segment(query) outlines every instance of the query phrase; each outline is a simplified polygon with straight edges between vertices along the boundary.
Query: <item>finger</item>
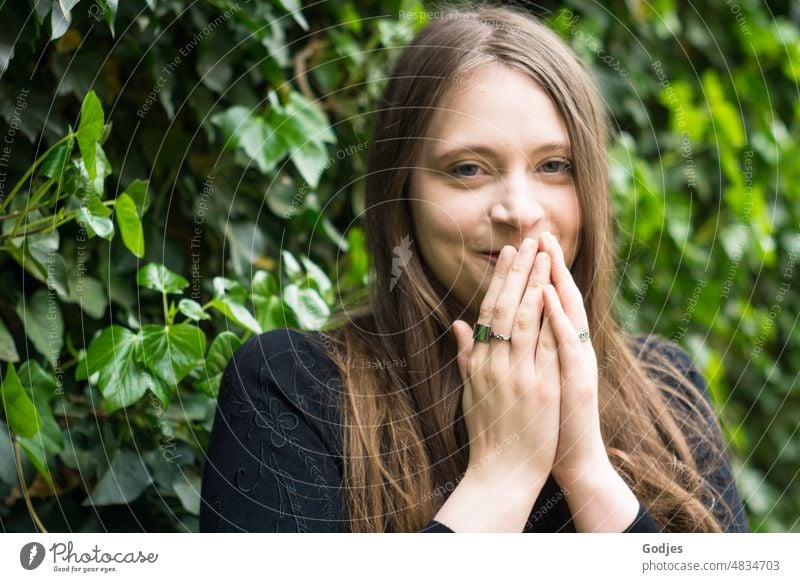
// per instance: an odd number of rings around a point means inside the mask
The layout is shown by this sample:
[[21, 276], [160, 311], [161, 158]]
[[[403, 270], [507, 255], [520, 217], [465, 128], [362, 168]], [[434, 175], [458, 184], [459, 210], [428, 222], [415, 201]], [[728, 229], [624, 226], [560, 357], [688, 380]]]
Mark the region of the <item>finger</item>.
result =
[[534, 356], [542, 321], [543, 300], [542, 293], [542, 288], [550, 282], [550, 259], [548, 254], [544, 252], [537, 252], [533, 266], [524, 295], [519, 307], [512, 332], [512, 336], [510, 360], [514, 368], [535, 374]]
[[558, 346], [558, 355], [561, 374], [561, 423], [572, 423], [572, 427], [579, 427], [575, 435], [580, 434], [581, 438], [595, 430], [599, 431], [599, 414], [597, 410], [597, 387], [596, 380], [591, 380], [590, 376], [596, 376], [597, 372], [596, 356], [589, 342], [585, 342], [588, 346], [588, 351], [584, 349], [571, 322], [564, 311], [554, 288], [550, 285], [544, 292], [545, 312], [555, 335]]
[[453, 324], [452, 329], [457, 341], [457, 363], [462, 383], [466, 383], [468, 379], [468, 363], [472, 350], [474, 341], [472, 338], [472, 334], [467, 323], [457, 319]]
[[457, 319], [453, 324], [453, 332], [456, 338], [458, 348], [457, 363], [463, 388], [462, 397], [462, 413], [465, 414], [472, 408], [473, 402], [473, 397], [470, 378], [468, 372], [468, 365], [474, 341], [472, 337], [472, 332], [467, 323]]
[[[512, 263], [516, 255], [516, 249], [510, 245], [506, 245], [501, 249], [491, 282], [481, 304], [477, 323], [485, 325], [491, 325], [496, 302], [510, 269]], [[472, 351], [479, 360], [484, 362], [488, 352], [488, 342], [477, 342]]]
[[[560, 386], [560, 370], [557, 341], [551, 322], [552, 317], [548, 312], [545, 305], [541, 330], [539, 334], [534, 361], [537, 379], [546, 386]], [[552, 288], [551, 284], [543, 287], [543, 293], [546, 293], [547, 288]]]
[[555, 236], [550, 233], [545, 233], [542, 237], [544, 249], [551, 258], [551, 279], [567, 316], [577, 330], [588, 327], [588, 318], [584, 305], [583, 296], [566, 264], [563, 250]]
[[[492, 330], [495, 334], [511, 335], [515, 319], [526, 288], [533, 264], [538, 244], [534, 239], [526, 238], [522, 243], [508, 274], [496, 302], [491, 322]], [[489, 357], [495, 365], [508, 365], [510, 352], [509, 342], [493, 339], [489, 345]]]
[[561, 369], [568, 373], [564, 379], [566, 383], [575, 377], [580, 377], [586, 361], [586, 356], [575, 328], [566, 314], [553, 286], [549, 285], [544, 290], [544, 311], [549, 322], [558, 346], [558, 356]]

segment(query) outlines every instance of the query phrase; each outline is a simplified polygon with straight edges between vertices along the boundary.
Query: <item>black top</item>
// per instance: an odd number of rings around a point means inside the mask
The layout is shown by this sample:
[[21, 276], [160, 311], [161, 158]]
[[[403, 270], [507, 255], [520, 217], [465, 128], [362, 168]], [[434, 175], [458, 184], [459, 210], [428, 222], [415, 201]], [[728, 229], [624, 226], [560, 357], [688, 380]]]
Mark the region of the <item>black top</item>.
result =
[[[278, 329], [253, 337], [240, 347], [225, 369], [220, 386], [217, 411], [213, 424], [201, 489], [200, 532], [348, 532], [349, 528], [341, 483], [343, 467], [340, 422], [334, 398], [342, 389], [342, 381], [338, 370], [325, 352], [318, 332]], [[533, 507], [523, 532], [575, 532], [564, 494], [551, 476], [547, 481]], [[748, 531], [743, 509], [732, 478], [727, 454], [713, 470], [711, 482], [719, 496], [733, 511], [735, 519], [723, 526], [729, 532]], [[640, 345], [645, 341], [656, 342], [660, 352], [684, 370], [707, 398], [706, 385], [686, 354], [674, 344], [650, 336], [636, 339]], [[659, 527], [640, 502], [639, 514], [625, 532], [659, 532]], [[453, 530], [433, 519], [421, 532], [449, 533]], [[704, 447], [695, 447], [697, 464], [702, 467], [708, 460], [702, 456]], [[721, 444], [720, 432], [715, 428], [712, 437]]]

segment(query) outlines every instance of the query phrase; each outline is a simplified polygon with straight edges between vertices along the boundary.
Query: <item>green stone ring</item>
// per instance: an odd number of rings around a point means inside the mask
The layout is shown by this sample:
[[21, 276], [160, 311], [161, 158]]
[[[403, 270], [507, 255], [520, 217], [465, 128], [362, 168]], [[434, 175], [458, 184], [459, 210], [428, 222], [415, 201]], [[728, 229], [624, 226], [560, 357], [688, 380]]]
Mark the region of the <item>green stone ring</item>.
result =
[[487, 325], [476, 323], [473, 329], [473, 339], [477, 341], [482, 342], [488, 343], [491, 330], [489, 325]]

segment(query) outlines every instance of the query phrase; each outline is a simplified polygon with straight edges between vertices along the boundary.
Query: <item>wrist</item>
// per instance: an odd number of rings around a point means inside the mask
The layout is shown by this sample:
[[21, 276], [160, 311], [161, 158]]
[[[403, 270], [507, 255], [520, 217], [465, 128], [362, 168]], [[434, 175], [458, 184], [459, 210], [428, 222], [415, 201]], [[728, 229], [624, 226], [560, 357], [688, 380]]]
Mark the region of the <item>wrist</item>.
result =
[[601, 464], [587, 465], [584, 469], [557, 474], [554, 470], [554, 477], [561, 488], [565, 490], [567, 503], [573, 518], [576, 531], [583, 532], [624, 532], [635, 519], [639, 510], [639, 500], [609, 461]]
[[614, 468], [607, 456], [604, 454], [603, 456], [571, 467], [564, 467], [554, 466], [552, 473], [553, 477], [562, 489], [581, 489], [602, 487], [603, 485], [621, 478]]
[[434, 518], [456, 532], [522, 532], [525, 524], [546, 480], [538, 476], [517, 476], [512, 473], [498, 473], [473, 468], [472, 472], [468, 470], [437, 513]]

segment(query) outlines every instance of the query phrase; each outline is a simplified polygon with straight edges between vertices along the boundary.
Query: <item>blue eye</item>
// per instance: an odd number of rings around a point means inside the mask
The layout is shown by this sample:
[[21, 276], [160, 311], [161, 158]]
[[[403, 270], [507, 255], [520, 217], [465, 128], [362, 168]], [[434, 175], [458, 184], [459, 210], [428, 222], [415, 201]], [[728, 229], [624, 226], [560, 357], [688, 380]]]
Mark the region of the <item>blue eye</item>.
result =
[[[452, 170], [453, 174], [459, 177], [475, 177], [480, 168], [476, 164], [472, 163], [465, 163], [460, 165], [454, 166]], [[459, 170], [464, 169], [464, 168], [473, 169], [476, 171], [475, 173], [468, 172], [466, 173], [459, 173]]]
[[572, 168], [572, 163], [568, 160], [560, 160], [551, 160], [544, 162], [540, 167], [547, 173], [557, 173], [562, 172], [567, 173], [571, 172]]

